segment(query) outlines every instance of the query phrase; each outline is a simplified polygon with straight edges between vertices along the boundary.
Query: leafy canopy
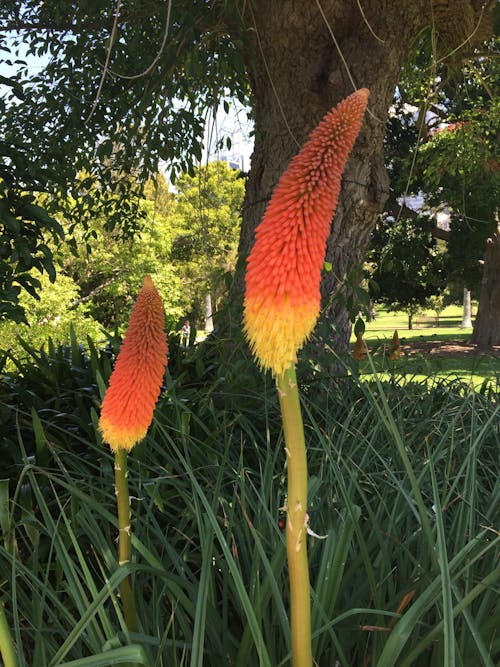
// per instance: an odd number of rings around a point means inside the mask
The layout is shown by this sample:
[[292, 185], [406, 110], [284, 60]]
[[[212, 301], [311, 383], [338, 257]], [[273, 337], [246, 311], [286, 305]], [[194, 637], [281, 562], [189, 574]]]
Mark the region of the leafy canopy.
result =
[[[110, 0], [88, 0], [77, 4], [59, 0], [51, 0], [41, 3], [32, 0], [24, 3], [2, 3], [0, 10], [0, 47], [19, 60], [19, 70], [14, 78], [19, 89], [25, 92], [15, 101], [10, 96], [2, 123], [10, 142], [20, 136], [31, 157], [36, 157], [52, 177], [63, 172], [67, 182], [76, 181], [76, 174], [83, 169], [115, 192], [125, 192], [130, 185], [117, 179], [117, 174], [133, 174], [140, 183], [157, 173], [159, 159], [167, 160], [173, 173], [192, 169], [194, 159], [201, 159], [204, 124], [203, 112], [218, 105], [223, 97], [238, 96], [244, 103], [249, 99], [243, 63], [238, 44], [228, 36], [228, 16], [233, 26], [240, 24], [235, 2], [208, 3], [203, 0], [188, 0], [160, 5], [155, 1], [138, 2], [125, 0], [118, 5]], [[40, 57], [46, 65], [34, 76], [22, 62], [23, 55]]]
[[17, 339], [18, 334], [34, 348], [40, 348], [50, 335], [54, 343], [68, 342], [70, 323], [80, 340], [89, 334], [96, 343], [105, 337], [104, 331], [121, 332], [128, 321], [129, 313], [146, 274], [151, 275], [163, 298], [168, 332], [178, 330], [180, 322], [187, 316], [201, 321], [205, 294], [210, 291], [215, 302], [224, 295], [227, 288], [224, 277], [234, 269], [240, 224], [240, 211], [243, 198], [244, 182], [239, 172], [235, 172], [224, 163], [215, 162], [196, 168], [194, 177], [182, 176], [177, 192], [169, 192], [165, 177], [158, 175], [156, 181], [147, 183], [141, 206], [144, 219], [143, 229], [132, 238], [124, 238], [117, 229], [108, 229], [104, 217], [96, 217], [85, 230], [81, 227], [72, 227], [68, 221], [62, 222], [68, 243], [60, 244], [52, 242], [48, 246], [57, 267], [57, 278], [53, 286], [46, 275], [41, 277], [41, 286], [37, 291], [39, 301], [27, 293], [20, 294], [20, 305], [26, 311], [26, 323], [13, 328], [10, 322], [0, 322], [0, 349], [10, 349], [14, 356], [21, 357], [24, 349]]
[[[13, 2], [0, 2], [0, 61], [15, 68], [13, 75], [0, 81], [6, 88], [0, 102], [0, 286], [3, 296], [0, 315], [23, 319], [18, 297], [21, 288], [36, 290], [40, 285], [25, 272], [33, 266], [54, 276], [54, 265], [47, 249], [48, 235], [62, 233], [54, 219], [62, 215], [71, 225], [82, 226], [88, 231], [96, 217], [104, 218], [109, 231], [117, 227], [129, 235], [139, 230], [145, 219], [141, 201], [143, 183], [158, 172], [159, 160], [167, 160], [173, 177], [184, 171], [192, 171], [194, 160], [201, 160], [205, 111], [217, 108], [222, 98], [236, 96], [245, 104], [248, 99], [248, 85], [241, 54], [241, 42], [228, 34], [245, 36], [235, 0], [208, 3], [203, 0], [182, 0], [178, 2], [92, 0], [75, 3], [64, 0]], [[25, 192], [44, 192], [47, 214], [29, 209], [33, 200], [26, 200]], [[29, 65], [34, 57], [41, 66], [33, 72]]]
[[498, 59], [499, 38], [493, 39], [480, 51], [465, 62], [445, 63], [435, 59], [428, 36], [424, 36], [417, 46], [413, 58], [403, 71], [395, 102], [395, 114], [390, 118], [386, 146], [393, 186], [392, 207], [396, 212], [400, 205], [394, 201], [399, 195], [418, 194], [424, 197], [421, 214], [433, 219], [437, 211], [445, 209], [450, 218], [447, 248], [447, 262], [450, 278], [471, 288], [477, 286], [481, 278], [480, 261], [484, 257], [485, 241], [495, 228], [495, 219], [500, 193], [500, 163], [498, 157], [498, 147], [500, 140], [500, 110], [499, 95], [500, 65]]

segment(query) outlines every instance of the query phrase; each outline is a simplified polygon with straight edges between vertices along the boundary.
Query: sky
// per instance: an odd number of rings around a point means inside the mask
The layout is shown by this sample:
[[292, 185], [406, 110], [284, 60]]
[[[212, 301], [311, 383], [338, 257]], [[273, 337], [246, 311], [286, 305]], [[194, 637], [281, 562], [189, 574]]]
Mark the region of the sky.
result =
[[[230, 102], [229, 112], [227, 114], [221, 104], [214, 119], [213, 115], [207, 119], [205, 138], [205, 151], [203, 157], [203, 162], [215, 159], [226, 159], [240, 164], [240, 168], [244, 171], [248, 171], [250, 167], [253, 148], [253, 139], [252, 135], [253, 123], [248, 117], [249, 110], [242, 105], [237, 99]], [[219, 149], [217, 145], [218, 141], [227, 137], [231, 139], [231, 149]]]

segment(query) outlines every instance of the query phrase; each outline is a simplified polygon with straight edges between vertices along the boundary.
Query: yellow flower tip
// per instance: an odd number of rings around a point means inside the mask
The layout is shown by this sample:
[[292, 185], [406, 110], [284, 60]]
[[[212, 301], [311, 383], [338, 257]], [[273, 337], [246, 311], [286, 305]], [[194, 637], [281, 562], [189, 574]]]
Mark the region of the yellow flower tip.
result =
[[361, 89], [344, 100], [335, 108], [328, 112], [282, 176], [274, 192], [261, 222], [255, 232], [256, 240], [247, 262], [244, 323], [245, 332], [251, 348], [261, 366], [279, 374], [296, 361], [297, 352], [313, 331], [320, 308], [320, 282], [327, 240], [341, 185], [341, 176], [347, 159], [361, 127], [369, 93], [367, 89]]
[[141, 441], [145, 437], [149, 425], [142, 428], [138, 427], [134, 429], [133, 426], [118, 428], [111, 420], [101, 417], [99, 423], [99, 427], [104, 441], [108, 443], [113, 452], [123, 449], [130, 451], [134, 445]]
[[146, 276], [143, 286], [132, 311], [128, 327], [116, 361], [102, 405], [99, 426], [104, 441], [108, 443], [113, 451], [120, 449], [129, 450], [145, 436], [152, 420], [154, 409], [159, 395], [167, 361], [167, 344], [164, 326], [163, 303], [150, 276]]
[[271, 369], [275, 376], [282, 373], [297, 361], [297, 350], [305, 341], [315, 325], [319, 304], [311, 303], [305, 303], [300, 306], [292, 304], [286, 295], [280, 302], [269, 302], [263, 304], [248, 297], [245, 301], [245, 308], [244, 329], [252, 351], [263, 369]]

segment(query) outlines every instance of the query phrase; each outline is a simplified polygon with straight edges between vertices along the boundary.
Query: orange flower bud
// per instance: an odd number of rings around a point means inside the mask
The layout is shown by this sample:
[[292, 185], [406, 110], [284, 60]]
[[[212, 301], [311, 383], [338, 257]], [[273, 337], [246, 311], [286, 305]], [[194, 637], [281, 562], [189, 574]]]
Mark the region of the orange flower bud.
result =
[[151, 423], [155, 406], [158, 399], [167, 362], [167, 344], [164, 326], [164, 317], [162, 300], [151, 278], [147, 276], [133, 308], [129, 322], [102, 405], [99, 425], [103, 438], [110, 446], [113, 451], [120, 449], [130, 450], [135, 444], [144, 438]]
[[399, 337], [397, 329], [396, 329], [393, 335], [390, 350], [390, 360], [400, 359], [401, 351]]
[[365, 359], [367, 352], [366, 345], [361, 336], [358, 336], [355, 343], [352, 354], [354, 359], [361, 361]]

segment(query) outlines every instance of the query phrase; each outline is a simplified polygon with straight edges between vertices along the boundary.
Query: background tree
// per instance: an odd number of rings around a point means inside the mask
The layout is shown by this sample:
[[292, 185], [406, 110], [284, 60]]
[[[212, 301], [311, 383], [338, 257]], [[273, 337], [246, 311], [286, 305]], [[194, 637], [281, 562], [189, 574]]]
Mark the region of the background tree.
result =
[[496, 250], [498, 239], [498, 203], [500, 199], [500, 163], [498, 159], [498, 147], [500, 140], [500, 104], [498, 99], [462, 115], [463, 120], [438, 133], [422, 148], [419, 163], [426, 161], [428, 166], [422, 169], [422, 180], [426, 193], [426, 200], [435, 205], [438, 197], [446, 202], [450, 211], [450, 231], [448, 243], [448, 259], [453, 277], [460, 277], [466, 287], [475, 290], [479, 296], [479, 307], [474, 326], [472, 341], [482, 345], [500, 344], [500, 250]]
[[[193, 178], [186, 175], [179, 179], [179, 189], [174, 193], [169, 192], [165, 178], [160, 174], [155, 181], [146, 183], [145, 198], [141, 201], [142, 229], [132, 238], [123, 238], [118, 229], [108, 230], [105, 219], [98, 217], [84, 228], [72, 226], [70, 220], [63, 221], [62, 228], [66, 235], [66, 243], [49, 243], [48, 250], [53, 257], [58, 273], [56, 284], [52, 286], [47, 275], [41, 276], [38, 292], [39, 300], [27, 293], [21, 293], [20, 304], [26, 314], [26, 323], [15, 328], [8, 322], [0, 323], [1, 350], [11, 350], [16, 357], [23, 357], [23, 345], [17, 340], [18, 336], [35, 348], [42, 346], [49, 334], [55, 343], [68, 340], [69, 327], [72, 322], [79, 341], [90, 335], [96, 343], [106, 338], [106, 332], [122, 331], [145, 274], [151, 274], [162, 295], [165, 309], [167, 331], [178, 331], [186, 316], [203, 329], [205, 322], [204, 303], [205, 291], [210, 290], [215, 300], [228, 294], [228, 279], [234, 270], [244, 186], [241, 175], [220, 162], [196, 168]], [[27, 272], [30, 279], [34, 271]]]
[[436, 212], [445, 210], [449, 217], [449, 230], [435, 228], [434, 234], [447, 242], [446, 253], [450, 283], [457, 285], [461, 296], [464, 285], [478, 296], [482, 279], [484, 284], [482, 295], [484, 306], [479, 308], [480, 315], [476, 320], [473, 338], [477, 343], [492, 344], [500, 341], [500, 303], [490, 297], [500, 292], [495, 285], [499, 265], [484, 263], [487, 240], [496, 238], [500, 177], [498, 146], [500, 135], [499, 91], [498, 40], [491, 40], [475, 58], [445, 68], [439, 64], [433, 69], [434, 83], [430, 90], [428, 79], [421, 74], [431, 69], [433, 60], [431, 47], [425, 35], [415, 48], [415, 55], [403, 72], [395, 102], [395, 113], [391, 119], [386, 145], [390, 163], [394, 190], [390, 210], [397, 217], [411, 212], [396, 196], [420, 195], [420, 214], [436, 220]]
[[[52, 285], [47, 274], [40, 276], [37, 298], [26, 292], [21, 293], [19, 303], [25, 314], [25, 321], [14, 327], [8, 319], [0, 323], [0, 349], [11, 353], [14, 358], [22, 358], [27, 353], [20, 339], [36, 350], [45, 345], [49, 336], [55, 344], [69, 341], [69, 330], [72, 325], [78, 340], [84, 342], [87, 334], [97, 343], [105, 341], [108, 333], [122, 333], [131, 307], [146, 274], [151, 273], [162, 291], [168, 330], [176, 330], [180, 319], [189, 311], [191, 304], [184, 294], [182, 278], [171, 265], [169, 257], [174, 230], [166, 216], [158, 212], [153, 201], [145, 199], [142, 203], [145, 219], [143, 230], [132, 239], [122, 238], [116, 230], [106, 230], [105, 220], [96, 218], [86, 231], [79, 227], [70, 234], [68, 221], [63, 222], [62, 227], [70, 244], [52, 243], [47, 244], [58, 273], [56, 282]], [[100, 240], [91, 253], [83, 237], [88, 233], [95, 234]], [[32, 267], [29, 278], [36, 272]]]
[[0, 321], [0, 350], [11, 354], [14, 359], [20, 359], [26, 356], [25, 344], [36, 350], [46, 347], [49, 337], [55, 343], [67, 343], [70, 338], [70, 327], [75, 332], [77, 340], [84, 342], [89, 335], [96, 343], [104, 340], [103, 326], [91, 316], [89, 303], [81, 300], [78, 285], [69, 277], [60, 273], [55, 283], [51, 283], [47, 273], [40, 276], [40, 286], [37, 291], [38, 299], [25, 291], [20, 294], [19, 305], [23, 308], [25, 315], [24, 321], [13, 327], [10, 320]]
[[199, 318], [201, 313], [208, 320], [216, 309], [221, 298], [227, 295], [227, 277], [234, 273], [241, 222], [241, 209], [244, 193], [244, 181], [240, 172], [232, 169], [225, 162], [215, 161], [202, 166], [196, 167], [193, 175], [183, 174], [177, 181], [170, 218], [174, 227], [180, 231], [173, 241], [170, 258], [180, 269], [183, 273], [184, 288], [189, 295], [192, 306], [192, 313]]
[[[19, 322], [26, 321], [23, 306], [23, 300], [20, 296], [22, 289], [36, 299], [42, 285], [38, 276], [45, 271], [52, 282], [55, 278], [55, 270], [48, 240], [62, 239], [62, 228], [44, 209], [37, 205], [31, 191], [41, 189], [43, 181], [47, 179], [47, 173], [35, 163], [31, 162], [28, 156], [28, 146], [18, 137], [15, 142], [0, 135], [0, 321], [7, 319]], [[4, 93], [0, 98], [0, 119], [8, 111], [7, 97], [11, 104], [24, 98], [23, 88], [16, 81], [0, 76], [0, 83], [4, 88]]]
[[[240, 263], [233, 289], [233, 304], [241, 303], [243, 263], [253, 242], [253, 232], [280, 174], [324, 113], [356, 87], [367, 86], [371, 91], [369, 114], [344, 175], [344, 185], [328, 245], [327, 259], [335, 269], [324, 276], [323, 291], [326, 317], [337, 320], [338, 348], [346, 348], [350, 329], [348, 313], [331, 296], [335, 290], [349, 290], [342, 284], [349, 267], [361, 265], [371, 231], [386, 199], [387, 183], [383, 154], [385, 123], [402, 66], [406, 62], [413, 40], [431, 25], [436, 42], [432, 58], [444, 62], [483, 41], [491, 32], [491, 3], [475, 0], [387, 3], [382, 11], [375, 0], [356, 5], [346, 0], [329, 0], [307, 3], [230, 0], [208, 3], [203, 0], [186, 0], [161, 6], [151, 0], [140, 3], [124, 0], [119, 6], [110, 0], [80, 4], [50, 0], [42, 4], [33, 1], [1, 4], [0, 21], [5, 35], [17, 34], [15, 43], [26, 42], [29, 53], [50, 54], [50, 61], [40, 73], [29, 79], [29, 93], [23, 101], [10, 105], [0, 123], [11, 141], [17, 136], [28, 137], [32, 160], [49, 169], [57, 169], [70, 184], [75, 170], [85, 169], [106, 184], [99, 192], [124, 193], [133, 186], [132, 173], [139, 183], [156, 170], [159, 158], [167, 159], [175, 172], [190, 167], [191, 159], [200, 156], [203, 131], [203, 110], [212, 109], [226, 95], [236, 95], [243, 101], [251, 100], [255, 123], [255, 146], [247, 188], [239, 250]], [[19, 82], [28, 75], [21, 70], [18, 76]]]
[[183, 223], [173, 215], [174, 199], [163, 176], [159, 174], [155, 182], [146, 183], [144, 198], [140, 200], [140, 212], [143, 219], [141, 230], [132, 237], [124, 237], [117, 228], [109, 229], [106, 218], [98, 217], [85, 228], [72, 226], [70, 220], [65, 221], [68, 243], [58, 247], [57, 260], [61, 272], [72, 278], [79, 291], [79, 303], [86, 303], [91, 317], [100, 323], [107, 330], [120, 329], [126, 324], [128, 314], [147, 273], [151, 275], [164, 300], [167, 331], [179, 329], [179, 322], [191, 309], [190, 294], [185, 291], [182, 268], [175, 266], [171, 260], [174, 239], [183, 232]]
[[373, 298], [385, 304], [389, 310], [406, 312], [408, 316], [408, 328], [412, 330], [415, 313], [428, 304], [429, 298], [438, 295], [445, 285], [446, 275], [443, 269], [443, 259], [431, 230], [432, 223], [424, 218], [403, 218], [398, 221], [385, 219], [377, 225], [368, 259], [374, 268], [371, 273], [369, 282]]

